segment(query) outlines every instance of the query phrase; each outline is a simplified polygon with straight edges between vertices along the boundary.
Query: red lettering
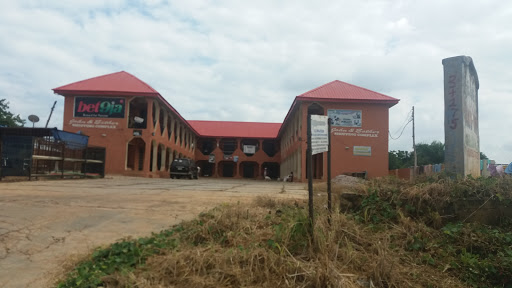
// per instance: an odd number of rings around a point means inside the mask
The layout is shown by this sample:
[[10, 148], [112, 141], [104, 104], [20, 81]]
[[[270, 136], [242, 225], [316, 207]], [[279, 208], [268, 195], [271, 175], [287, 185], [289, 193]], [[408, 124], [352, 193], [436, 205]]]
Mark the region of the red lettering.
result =
[[86, 104], [82, 101], [80, 101], [78, 107], [77, 112], [83, 113], [84, 112], [92, 113], [93, 112], [97, 113], [99, 112], [100, 102], [98, 102], [95, 104]]

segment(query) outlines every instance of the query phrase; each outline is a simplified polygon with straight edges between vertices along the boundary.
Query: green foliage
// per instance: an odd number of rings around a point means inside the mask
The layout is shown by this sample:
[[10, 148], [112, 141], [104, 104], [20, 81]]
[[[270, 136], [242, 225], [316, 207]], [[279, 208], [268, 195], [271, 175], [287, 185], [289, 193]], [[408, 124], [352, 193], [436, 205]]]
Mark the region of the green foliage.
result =
[[[498, 226], [491, 226], [475, 223], [447, 222], [439, 229], [426, 226], [408, 235], [404, 249], [413, 255], [416, 265], [428, 265], [436, 267], [444, 271], [448, 270], [454, 276], [465, 281], [469, 285], [473, 287], [512, 287], [512, 224], [508, 222], [503, 222]], [[401, 224], [400, 219], [412, 218], [423, 225], [432, 223], [430, 215], [439, 213], [454, 200], [475, 199], [487, 199], [491, 197], [506, 207], [511, 203], [512, 180], [508, 179], [486, 178], [470, 178], [456, 179], [443, 178], [438, 180], [442, 185], [430, 178], [425, 178], [420, 182], [413, 183], [403, 182], [394, 182], [390, 183], [380, 180], [370, 185], [370, 193], [364, 196], [359, 207], [355, 208], [351, 213], [359, 222], [371, 225], [373, 230], [384, 231]], [[397, 247], [401, 240], [391, 236], [390, 247]], [[406, 196], [406, 191], [416, 191], [413, 195]], [[430, 194], [418, 193], [420, 188]], [[441, 201], [434, 199], [434, 195], [439, 195]], [[443, 190], [434, 192], [434, 188]]]
[[388, 221], [395, 220], [397, 216], [397, 212], [395, 208], [391, 206], [389, 202], [381, 200], [381, 199], [376, 191], [374, 191], [366, 197], [363, 200], [360, 208], [356, 214], [356, 219], [364, 223], [378, 224], [384, 222]]
[[409, 167], [414, 165], [413, 154], [407, 151], [397, 150], [399, 151], [389, 151], [389, 170], [391, 170], [405, 168]]
[[[444, 163], [444, 144], [439, 141], [434, 141], [429, 144], [427, 143], [422, 143], [416, 144], [417, 162], [418, 166], [434, 164]], [[400, 150], [396, 151], [389, 151], [389, 170], [411, 167], [414, 165], [414, 156], [413, 152], [403, 151]], [[482, 152], [480, 152], [480, 159], [488, 159], [488, 157]]]
[[25, 125], [26, 120], [22, 119], [19, 115], [15, 115], [9, 111], [9, 101], [8, 103], [6, 99], [0, 99], [0, 127], [21, 127]]
[[165, 230], [157, 234], [153, 234], [152, 237], [141, 238], [134, 240], [127, 240], [115, 243], [109, 247], [104, 249], [98, 249], [92, 254], [91, 258], [81, 263], [68, 275], [66, 280], [58, 284], [58, 288], [73, 287], [84, 287], [84, 288], [101, 286], [103, 282], [102, 278], [116, 272], [127, 272], [132, 270], [137, 266], [144, 264], [146, 259], [152, 255], [158, 254], [163, 250], [170, 250], [175, 249], [178, 245], [177, 239], [169, 238], [176, 232], [181, 231], [180, 225], [174, 229], [170, 230]]

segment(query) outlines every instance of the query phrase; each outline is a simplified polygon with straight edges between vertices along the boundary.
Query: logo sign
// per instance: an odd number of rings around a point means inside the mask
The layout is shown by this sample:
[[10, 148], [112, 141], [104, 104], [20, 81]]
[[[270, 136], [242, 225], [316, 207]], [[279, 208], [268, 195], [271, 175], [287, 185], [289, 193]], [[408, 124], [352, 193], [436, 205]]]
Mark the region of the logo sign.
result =
[[329, 135], [328, 130], [328, 116], [315, 115], [311, 115], [311, 143], [312, 155], [328, 151], [328, 139]]
[[332, 126], [345, 127], [361, 127], [362, 123], [362, 110], [339, 110], [329, 109], [328, 112], [328, 116], [331, 120]]
[[209, 157], [209, 163], [215, 163], [215, 155], [214, 154], [210, 154]]
[[354, 146], [353, 149], [353, 155], [356, 156], [371, 156], [371, 147], [369, 146]]
[[133, 130], [133, 136], [142, 136], [142, 130]]
[[124, 118], [125, 112], [125, 98], [115, 98], [93, 97], [75, 97], [74, 117], [83, 117], [106, 118]]
[[256, 150], [256, 146], [254, 145], [243, 145], [243, 153], [250, 154], [255, 154]]

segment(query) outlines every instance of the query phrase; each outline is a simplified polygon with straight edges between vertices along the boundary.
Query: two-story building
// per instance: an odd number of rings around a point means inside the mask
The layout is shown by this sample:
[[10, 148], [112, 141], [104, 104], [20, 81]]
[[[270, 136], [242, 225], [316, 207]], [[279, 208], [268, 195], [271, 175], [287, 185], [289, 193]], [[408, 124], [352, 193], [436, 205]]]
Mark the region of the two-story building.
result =
[[[283, 177], [293, 172], [295, 180], [306, 181], [306, 126], [308, 114], [327, 115], [331, 119], [332, 159], [333, 176], [345, 173], [366, 172], [369, 177], [387, 176], [388, 162], [388, 122], [389, 108], [398, 103], [398, 99], [336, 80], [297, 96], [293, 102], [283, 123], [208, 121], [197, 121], [185, 120], [161, 94], [144, 82], [129, 73], [122, 71], [68, 84], [52, 90], [65, 97], [63, 130], [88, 135], [90, 145], [107, 147], [105, 173], [149, 177], [169, 177], [170, 162], [176, 158], [193, 158], [201, 169], [201, 176], [216, 177], [251, 178], [262, 179], [265, 171], [270, 178]], [[325, 179], [327, 166], [326, 154], [313, 155], [314, 179]]]

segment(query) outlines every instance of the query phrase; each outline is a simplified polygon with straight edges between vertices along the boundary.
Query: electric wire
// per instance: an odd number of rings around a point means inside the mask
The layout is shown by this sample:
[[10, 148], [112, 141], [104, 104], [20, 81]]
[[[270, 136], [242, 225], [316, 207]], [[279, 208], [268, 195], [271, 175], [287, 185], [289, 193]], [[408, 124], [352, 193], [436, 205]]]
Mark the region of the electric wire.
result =
[[402, 136], [403, 132], [407, 126], [408, 124], [412, 122], [412, 119], [410, 119], [405, 125], [402, 130], [400, 134], [397, 138], [394, 138], [392, 137], [390, 132], [389, 131], [388, 129], [389, 136], [391, 139], [396, 140], [397, 140]]
[[411, 119], [412, 115], [412, 111], [411, 109], [405, 118], [403, 122], [399, 127], [394, 133], [395, 134], [396, 134], [402, 129], [403, 129], [402, 125], [407, 125], [406, 122]]

